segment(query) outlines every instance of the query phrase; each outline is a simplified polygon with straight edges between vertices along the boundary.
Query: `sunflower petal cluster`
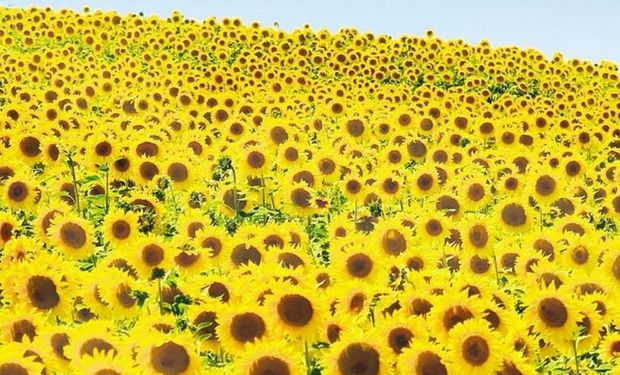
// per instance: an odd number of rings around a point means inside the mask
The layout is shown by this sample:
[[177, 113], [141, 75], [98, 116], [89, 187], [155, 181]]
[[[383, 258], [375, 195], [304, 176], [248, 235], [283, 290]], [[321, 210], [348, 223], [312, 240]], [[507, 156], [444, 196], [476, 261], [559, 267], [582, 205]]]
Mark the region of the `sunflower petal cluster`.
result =
[[616, 368], [620, 351], [620, 150], [620, 82], [617, 64], [564, 58], [560, 53], [548, 58], [536, 50], [441, 39], [433, 35], [390, 37], [347, 28], [334, 33], [305, 26], [290, 32], [233, 18], [196, 20], [174, 12], [167, 18], [110, 12], [1, 7], [0, 42], [0, 374], [165, 374], [316, 375], [605, 373]]

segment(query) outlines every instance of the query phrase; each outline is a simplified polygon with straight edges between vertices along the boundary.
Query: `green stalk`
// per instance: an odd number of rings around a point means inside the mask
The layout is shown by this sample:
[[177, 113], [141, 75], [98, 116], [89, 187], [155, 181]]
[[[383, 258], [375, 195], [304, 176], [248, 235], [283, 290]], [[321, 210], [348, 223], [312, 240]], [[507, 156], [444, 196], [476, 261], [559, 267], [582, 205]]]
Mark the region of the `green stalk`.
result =
[[70, 171], [72, 178], [74, 192], [75, 198], [75, 203], [77, 211], [79, 216], [83, 216], [80, 208], [80, 201], [79, 196], [80, 196], [78, 184], [76, 176], [75, 165], [73, 158], [71, 153], [67, 153], [68, 163], [70, 170]]

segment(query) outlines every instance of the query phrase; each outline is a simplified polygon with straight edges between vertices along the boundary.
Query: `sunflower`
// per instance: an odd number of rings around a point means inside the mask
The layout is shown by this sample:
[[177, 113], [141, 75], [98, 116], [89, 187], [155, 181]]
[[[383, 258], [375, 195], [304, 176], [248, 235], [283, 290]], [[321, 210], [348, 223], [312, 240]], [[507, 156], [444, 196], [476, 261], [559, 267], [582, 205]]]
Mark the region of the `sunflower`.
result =
[[428, 333], [421, 329], [424, 322], [421, 317], [411, 316], [406, 316], [401, 312], [396, 312], [392, 315], [380, 315], [376, 323], [376, 334], [391, 351], [394, 356], [402, 354], [404, 350], [419, 343], [428, 341]]
[[125, 317], [123, 318], [135, 317], [140, 311], [137, 299], [133, 296], [136, 289], [136, 282], [128, 275], [120, 270], [107, 268], [99, 268], [95, 272], [105, 272], [108, 281], [99, 283], [97, 287], [97, 295], [102, 303], [111, 309], [110, 313], [115, 317]]
[[385, 374], [389, 366], [389, 354], [381, 345], [377, 345], [373, 339], [366, 336], [359, 331], [354, 331], [343, 335], [341, 339], [331, 345], [324, 362], [329, 363], [327, 370], [329, 374], [340, 375], [352, 375], [360, 373], [360, 369], [364, 369], [364, 374], [375, 375]]
[[515, 374], [530, 375], [534, 375], [538, 373], [532, 364], [525, 358], [521, 354], [514, 352], [509, 352], [503, 354], [501, 369], [496, 373], [499, 375], [508, 375]]
[[520, 199], [506, 198], [498, 203], [495, 209], [497, 218], [496, 220], [499, 226], [505, 231], [510, 233], [515, 232], [524, 232], [536, 225], [536, 216], [528, 203]]
[[399, 373], [407, 373], [415, 375], [425, 375], [429, 374], [438, 375], [447, 375], [448, 371], [446, 367], [446, 359], [447, 354], [440, 345], [435, 344], [423, 341], [417, 341], [414, 346], [405, 348], [399, 357], [396, 366]]
[[13, 209], [20, 209], [30, 211], [34, 209], [41, 198], [41, 191], [36, 185], [34, 181], [23, 173], [16, 173], [15, 175], [8, 178], [6, 180], [2, 186], [2, 195], [4, 203]]
[[487, 326], [486, 322], [479, 320], [471, 319], [455, 327], [450, 333], [450, 337], [448, 343], [450, 350], [447, 356], [447, 361], [451, 370], [455, 372], [464, 371], [470, 374], [489, 374], [500, 369], [501, 363], [501, 336], [497, 333], [490, 330]]
[[121, 256], [127, 256], [131, 264], [142, 278], [149, 278], [154, 268], [167, 269], [170, 265], [172, 255], [168, 244], [156, 235], [147, 235], [139, 238], [133, 242], [127, 243], [118, 248], [117, 254]]
[[257, 145], [243, 147], [238, 150], [233, 161], [233, 165], [240, 176], [255, 177], [261, 177], [271, 170], [272, 164], [269, 152], [264, 148]]
[[109, 326], [111, 322], [107, 321], [91, 320], [81, 324], [78, 329], [72, 330], [70, 336], [70, 343], [64, 347], [63, 354], [73, 362], [88, 356], [93, 356], [96, 351], [102, 354], [106, 354], [110, 353], [114, 356], [124, 352], [125, 346], [119, 337], [112, 334], [113, 328]]
[[127, 212], [123, 212], [119, 210], [113, 210], [107, 214], [102, 224], [103, 237], [105, 241], [110, 243], [113, 248], [131, 243], [137, 239], [139, 235], [138, 225], [139, 215], [131, 211]]
[[291, 346], [281, 341], [271, 342], [260, 340], [254, 343], [247, 345], [246, 349], [241, 353], [239, 358], [235, 362], [235, 366], [234, 373], [240, 375], [264, 375], [268, 374], [281, 375], [302, 373], [303, 369], [301, 363], [302, 354], [292, 350]]
[[93, 231], [90, 223], [83, 219], [76, 216], [67, 214], [63, 216], [55, 215], [51, 220], [51, 224], [48, 229], [48, 233], [51, 237], [51, 242], [62, 251], [64, 255], [70, 258], [83, 258], [91, 254], [94, 250], [94, 246], [92, 245]]
[[598, 351], [602, 359], [609, 362], [613, 361], [615, 362], [620, 354], [620, 333], [615, 332], [613, 333], [608, 333], [601, 341], [599, 345]]
[[21, 263], [10, 272], [10, 282], [3, 282], [3, 286], [7, 289], [6, 298], [11, 295], [16, 296], [12, 303], [22, 302], [42, 313], [49, 313], [51, 317], [65, 318], [69, 316], [72, 306], [72, 300], [77, 284], [73, 284], [76, 280], [70, 275], [70, 271], [61, 259], [51, 256], [40, 256], [29, 262]]
[[437, 192], [439, 188], [439, 177], [435, 168], [432, 164], [429, 163], [418, 166], [412, 174], [413, 175], [406, 177], [410, 182], [409, 186], [412, 187], [416, 197], [428, 196]]
[[2, 345], [2, 350], [0, 353], [0, 370], [9, 374], [40, 374], [44, 372], [45, 368], [41, 361], [37, 361], [37, 357], [30, 355], [26, 356], [25, 353], [27, 349], [20, 343], [6, 343]]
[[193, 330], [194, 337], [201, 343], [201, 350], [209, 350], [216, 351], [219, 347], [219, 340], [216, 331], [219, 324], [218, 314], [224, 309], [222, 302], [209, 300], [207, 303], [197, 304], [191, 305], [187, 311], [187, 315], [190, 326]]
[[307, 184], [303, 182], [297, 182], [283, 187], [280, 197], [281, 203], [290, 213], [304, 217], [310, 216], [319, 210], [326, 207], [327, 202], [320, 199], [316, 194], [315, 190], [307, 186]]
[[138, 354], [136, 360], [144, 369], [145, 373], [150, 374], [194, 374], [199, 372], [201, 367], [201, 361], [198, 354], [198, 351], [191, 336], [188, 332], [183, 332], [172, 336], [159, 332], [155, 331], [144, 337], [140, 338], [138, 345]]
[[492, 248], [496, 237], [492, 234], [497, 232], [492, 225], [494, 223], [488, 223], [484, 216], [480, 215], [468, 215], [458, 224], [458, 229], [461, 235], [462, 245], [463, 249], [468, 250], [473, 250], [482, 255], [488, 255]]
[[341, 251], [332, 253], [330, 262], [331, 274], [341, 275], [342, 280], [349, 280], [353, 279], [380, 285], [387, 282], [387, 272], [386, 265], [381, 255], [375, 250], [359, 248], [359, 243], [355, 242]]
[[432, 335], [437, 336], [441, 339], [447, 338], [451, 331], [460, 324], [469, 320], [477, 318], [482, 318], [482, 305], [479, 299], [474, 296], [473, 298], [468, 296], [468, 290], [460, 291], [456, 290], [445, 291], [442, 295], [436, 297], [433, 302], [433, 306], [430, 312], [429, 322], [434, 328]]
[[566, 233], [564, 236], [564, 244], [560, 261], [567, 268], [575, 270], [582, 270], [588, 273], [597, 268], [602, 251], [593, 235], [587, 234], [581, 236], [571, 233]]
[[532, 185], [527, 189], [541, 206], [541, 208], [546, 208], [560, 197], [562, 192], [562, 188], [560, 184], [560, 180], [557, 175], [556, 171], [546, 168], [542, 168], [536, 172], [530, 178], [529, 184]]
[[100, 351], [95, 349], [92, 355], [87, 355], [71, 362], [71, 368], [78, 373], [87, 375], [110, 374], [127, 374], [135, 371], [134, 364], [132, 360], [126, 355], [122, 353], [116, 355], [111, 351]]
[[272, 312], [270, 321], [273, 326], [271, 332], [280, 332], [288, 334], [291, 338], [299, 338], [310, 342], [314, 341], [318, 333], [318, 327], [322, 325], [324, 320], [323, 311], [324, 302], [315, 290], [298, 286], [284, 286], [273, 291], [275, 293], [266, 297], [265, 303]]
[[449, 228], [450, 230], [449, 222], [441, 212], [429, 211], [422, 212], [416, 220], [415, 229], [415, 235], [421, 243], [430, 244], [435, 244], [442, 243], [449, 234]]
[[255, 305], [253, 307], [249, 302], [245, 302], [234, 307], [225, 306], [219, 311], [216, 330], [216, 334], [223, 348], [232, 352], [236, 352], [243, 349], [245, 345], [268, 337], [268, 327], [266, 317], [267, 315], [263, 307]]
[[578, 322], [580, 318], [574, 298], [563, 285], [556, 289], [552, 283], [548, 288], [530, 288], [524, 297], [524, 301], [527, 307], [526, 312], [527, 317], [532, 321], [535, 332], [542, 334], [559, 349], [565, 349], [571, 345], [571, 341], [575, 338], [578, 332]]

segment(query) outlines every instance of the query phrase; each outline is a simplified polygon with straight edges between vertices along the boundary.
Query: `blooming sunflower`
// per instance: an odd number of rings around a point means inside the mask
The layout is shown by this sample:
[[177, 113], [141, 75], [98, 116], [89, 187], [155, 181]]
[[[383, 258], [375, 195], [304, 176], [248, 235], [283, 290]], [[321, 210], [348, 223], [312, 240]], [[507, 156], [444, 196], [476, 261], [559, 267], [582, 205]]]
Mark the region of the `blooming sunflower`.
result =
[[450, 331], [450, 335], [448, 343], [450, 350], [447, 356], [447, 361], [451, 370], [455, 372], [464, 371], [470, 374], [482, 375], [483, 374], [489, 374], [499, 370], [502, 362], [501, 355], [502, 355], [501, 336], [497, 333], [490, 330], [485, 321], [472, 319], [459, 324]]
[[54, 215], [51, 220], [51, 224], [48, 230], [48, 234], [51, 238], [51, 243], [55, 245], [67, 257], [73, 259], [86, 257], [94, 252], [94, 247], [92, 243], [93, 235], [93, 230], [91, 224], [87, 221], [70, 213], [65, 215]]

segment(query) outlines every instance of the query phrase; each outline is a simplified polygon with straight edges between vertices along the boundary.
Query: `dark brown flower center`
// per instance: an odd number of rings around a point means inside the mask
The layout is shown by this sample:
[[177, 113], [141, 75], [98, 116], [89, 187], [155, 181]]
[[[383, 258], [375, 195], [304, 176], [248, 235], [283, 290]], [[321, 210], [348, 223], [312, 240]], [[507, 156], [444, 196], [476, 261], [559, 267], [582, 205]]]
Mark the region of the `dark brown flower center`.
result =
[[441, 234], [443, 230], [442, 223], [435, 219], [431, 219], [426, 223], [425, 228], [427, 233], [432, 236], [437, 236]]
[[247, 162], [249, 166], [256, 169], [261, 168], [265, 165], [266, 161], [266, 159], [262, 152], [256, 151], [251, 151], [247, 156]]
[[33, 324], [30, 320], [23, 319], [15, 322], [10, 326], [10, 333], [12, 341], [18, 342], [22, 342], [25, 335], [29, 340], [32, 341], [36, 335], [36, 330]]
[[433, 187], [434, 181], [433, 177], [429, 174], [425, 173], [420, 175], [417, 179], [417, 185], [419, 189], [423, 191], [427, 191], [431, 189]]
[[214, 282], [209, 285], [208, 289], [208, 293], [210, 297], [215, 298], [220, 298], [222, 302], [226, 303], [227, 302], [229, 301], [230, 297], [230, 293], [227, 287], [223, 284], [219, 282]]
[[425, 299], [421, 298], [417, 298], [410, 302], [410, 310], [413, 315], [418, 316], [424, 316], [429, 313], [433, 306], [431, 302]]
[[458, 201], [452, 197], [448, 195], [444, 195], [439, 198], [436, 203], [436, 209], [443, 212], [448, 217], [452, 216], [457, 215], [460, 209], [460, 205]]
[[484, 338], [476, 335], [468, 337], [461, 345], [463, 359], [473, 366], [480, 366], [484, 364], [488, 359], [490, 354], [488, 344]]
[[159, 168], [154, 163], [147, 161], [144, 162], [140, 164], [139, 170], [141, 177], [149, 181], [153, 179], [158, 173], [159, 175]]
[[128, 284], [122, 283], [118, 288], [116, 293], [116, 297], [120, 304], [125, 308], [130, 308], [134, 306], [137, 300], [132, 296], [132, 291]]
[[297, 294], [287, 294], [289, 295], [282, 296], [279, 301], [277, 307], [278, 315], [281, 320], [287, 324], [297, 327], [302, 327], [308, 324], [311, 320], [314, 314], [314, 309], [310, 301], [304, 296]]
[[252, 246], [247, 246], [244, 244], [240, 244], [233, 248], [231, 256], [231, 260], [235, 266], [248, 265], [250, 261], [256, 264], [260, 264], [262, 257], [260, 253], [256, 247]]
[[396, 354], [400, 354], [404, 348], [409, 347], [411, 341], [414, 337], [413, 333], [408, 328], [404, 327], [398, 327], [391, 330], [388, 335], [388, 343], [390, 347]]
[[555, 191], [556, 186], [556, 182], [551, 176], [547, 175], [543, 175], [538, 178], [535, 185], [535, 189], [538, 194], [542, 196], [547, 196], [551, 194]]
[[311, 195], [308, 191], [303, 188], [295, 188], [291, 193], [291, 200], [297, 207], [306, 208], [310, 206]]
[[27, 369], [16, 363], [6, 363], [6, 362], [0, 365], [0, 375], [29, 375], [29, 373]]
[[18, 181], [14, 181], [9, 185], [8, 190], [8, 198], [15, 202], [21, 202], [25, 200], [29, 195], [29, 191], [28, 187], [24, 182]]
[[349, 180], [346, 184], [346, 188], [348, 192], [352, 194], [356, 194], [360, 192], [362, 186], [359, 181], [355, 180]]
[[98, 338], [92, 338], [83, 343], [80, 349], [80, 356], [88, 355], [92, 357], [95, 350], [104, 353], [113, 352], [115, 356], [118, 353], [115, 347], [106, 341], [102, 339]]
[[211, 253], [210, 257], [216, 257], [221, 252], [223, 245], [220, 239], [219, 239], [215, 237], [208, 237], [204, 239], [203, 239], [201, 243], [201, 247], [205, 249], [210, 249]]
[[29, 157], [35, 157], [41, 153], [40, 145], [40, 141], [36, 138], [31, 136], [27, 136], [21, 140], [19, 145], [21, 152], [25, 155]]
[[363, 253], [356, 253], [348, 258], [346, 264], [347, 270], [350, 275], [357, 278], [364, 278], [369, 275], [373, 268], [373, 262], [371, 258], [367, 255]]
[[95, 148], [95, 152], [98, 156], [102, 157], [106, 157], [110, 155], [112, 152], [112, 146], [109, 142], [105, 141], [96, 144]]
[[186, 349], [182, 346], [171, 341], [151, 349], [150, 357], [151, 366], [159, 373], [167, 375], [173, 375], [180, 374], [186, 371], [190, 364], [190, 358]]
[[554, 328], [558, 328], [564, 326], [568, 319], [568, 311], [566, 307], [562, 301], [557, 298], [553, 297], [548, 297], [550, 298], [545, 298], [539, 302], [537, 307], [538, 313], [539, 318], [548, 326]]
[[573, 261], [577, 264], [582, 265], [588, 262], [589, 257], [589, 253], [587, 249], [582, 245], [577, 245], [572, 251], [572, 257]]
[[266, 328], [264, 320], [258, 315], [254, 313], [249, 312], [247, 313], [238, 314], [233, 317], [230, 328], [230, 333], [233, 338], [242, 343], [253, 342], [257, 339], [259, 339], [265, 334]]
[[27, 290], [28, 296], [32, 305], [33, 306], [39, 309], [45, 310], [54, 308], [60, 302], [60, 298], [58, 294], [56, 285], [51, 279], [45, 276], [32, 276], [28, 279], [27, 286]]
[[379, 374], [381, 359], [377, 350], [370, 346], [360, 343], [353, 343], [345, 347], [339, 355], [337, 361], [338, 371], [343, 375], [375, 375]]
[[525, 224], [526, 218], [525, 209], [520, 205], [516, 203], [510, 203], [502, 208], [501, 215], [502, 221], [507, 225], [513, 227], [518, 227]]
[[69, 336], [64, 333], [58, 333], [53, 335], [52, 335], [50, 339], [50, 343], [54, 352], [58, 357], [68, 361], [70, 359], [64, 354], [64, 349], [69, 343]]
[[200, 336], [204, 339], [211, 341], [217, 341], [216, 333], [216, 329], [218, 325], [217, 320], [217, 316], [215, 312], [209, 311], [203, 311], [196, 316], [192, 322], [193, 326], [200, 326], [201, 328], [196, 331], [196, 335]]
[[187, 168], [184, 164], [177, 162], [171, 163], [167, 170], [167, 173], [171, 180], [175, 182], [182, 182], [186, 180], [187, 180], [189, 173]]
[[468, 196], [472, 201], [477, 202], [484, 198], [485, 194], [484, 186], [478, 183], [474, 183], [468, 187]]
[[115, 221], [112, 225], [112, 233], [116, 239], [125, 239], [129, 237], [131, 232], [131, 228], [128, 222], [122, 219]]
[[250, 375], [290, 375], [291, 373], [288, 364], [283, 360], [279, 358], [271, 356], [264, 356], [254, 361], [250, 370]]
[[142, 250], [142, 261], [149, 266], [154, 267], [161, 263], [164, 258], [164, 250], [159, 245], [153, 244], [149, 244], [144, 246]]
[[467, 307], [458, 305], [460, 306], [453, 306], [444, 311], [443, 318], [443, 324], [444, 328], [448, 331], [452, 329], [456, 325], [470, 319], [474, 317], [471, 311]]
[[319, 164], [319, 168], [322, 173], [326, 175], [329, 175], [333, 173], [336, 169], [336, 164], [333, 160], [325, 158], [320, 160]]
[[355, 119], [351, 119], [353, 120], [349, 120], [346, 124], [346, 129], [349, 134], [354, 137], [358, 137], [362, 135], [363, 134], [365, 129], [364, 125], [361, 120]]
[[477, 248], [484, 248], [488, 242], [488, 234], [486, 229], [484, 225], [476, 224], [470, 228], [469, 233], [469, 238], [472, 244]]
[[419, 352], [415, 369], [415, 375], [448, 375], [447, 370], [445, 366], [442, 362], [440, 357], [436, 354], [430, 351], [424, 351], [420, 353]]
[[398, 255], [406, 250], [407, 244], [405, 236], [398, 231], [394, 229], [388, 229], [385, 233], [382, 240], [383, 249], [391, 255]]
[[276, 144], [281, 144], [287, 141], [289, 137], [287, 132], [283, 127], [279, 126], [276, 126], [270, 130], [270, 137], [272, 141]]

